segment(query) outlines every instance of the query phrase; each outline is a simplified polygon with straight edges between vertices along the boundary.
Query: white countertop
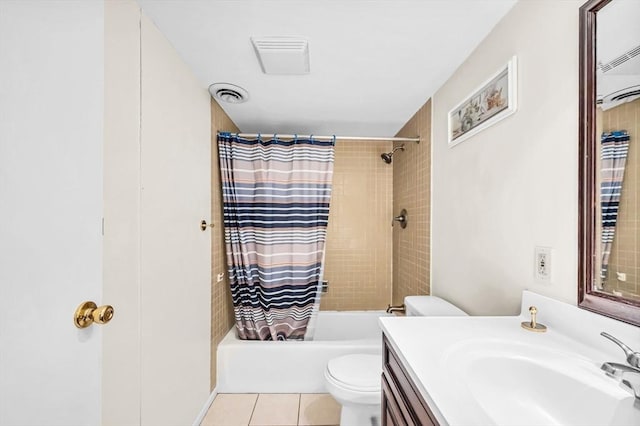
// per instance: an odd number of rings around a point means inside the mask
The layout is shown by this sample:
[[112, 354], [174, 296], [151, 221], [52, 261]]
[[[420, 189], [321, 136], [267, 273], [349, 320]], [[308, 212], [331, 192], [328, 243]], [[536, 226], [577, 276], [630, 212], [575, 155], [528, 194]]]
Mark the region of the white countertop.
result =
[[[529, 367], [540, 360], [555, 363], [554, 369], [570, 376], [574, 373], [580, 375], [580, 383], [587, 383], [587, 388], [604, 389], [617, 400], [628, 400], [629, 393], [612, 385], [612, 379], [605, 376], [600, 370], [600, 365], [606, 361], [624, 362], [624, 353], [612, 343], [599, 336], [599, 331], [610, 331], [623, 339], [640, 337], [640, 329], [525, 291], [522, 305], [536, 304], [539, 312], [539, 322], [550, 321], [547, 333], [538, 333], [525, 330], [520, 325], [522, 321], [530, 321], [528, 316], [494, 317], [385, 317], [380, 319], [381, 326], [404, 366], [441, 425], [454, 425], [531, 424], [532, 418], [547, 418], [555, 424], [558, 417], [546, 417], [539, 405], [531, 409], [537, 411], [528, 417], [522, 401], [528, 399], [528, 394], [518, 395], [522, 388], [529, 385], [508, 377], [498, 377], [494, 385], [492, 378], [474, 368], [487, 363], [472, 364], [474, 360], [497, 360], [491, 368], [501, 374], [502, 352], [507, 354], [515, 368], [504, 370], [519, 373], [519, 365], [530, 370], [526, 374], [538, 374]], [[480, 395], [469, 377], [483, 374], [485, 378], [481, 388], [491, 392], [491, 385], [503, 387], [495, 391], [502, 395], [507, 387], [506, 398], [501, 397], [504, 407], [497, 407], [490, 397]], [[585, 327], [585, 318], [592, 322], [586, 334], [569, 333], [574, 326]], [[639, 340], [626, 342], [638, 349]], [[598, 413], [608, 419], [604, 408]], [[553, 398], [553, 389], [549, 389], [548, 397]], [[533, 364], [518, 364], [522, 359]], [[588, 418], [599, 422], [597, 415]], [[565, 328], [559, 324], [573, 323]]]

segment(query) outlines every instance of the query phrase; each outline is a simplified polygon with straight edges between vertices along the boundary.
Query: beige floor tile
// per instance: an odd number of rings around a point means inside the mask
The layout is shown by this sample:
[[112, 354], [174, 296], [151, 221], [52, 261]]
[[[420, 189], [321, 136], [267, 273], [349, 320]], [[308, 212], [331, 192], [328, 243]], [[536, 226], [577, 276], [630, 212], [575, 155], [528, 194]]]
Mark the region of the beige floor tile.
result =
[[298, 424], [302, 426], [331, 425], [338, 425], [340, 421], [340, 414], [341, 406], [330, 394], [301, 394]]
[[299, 394], [259, 394], [250, 423], [251, 426], [293, 426], [297, 425], [300, 396]]
[[218, 394], [214, 400], [209, 410], [203, 420], [200, 426], [248, 426], [259, 394]]

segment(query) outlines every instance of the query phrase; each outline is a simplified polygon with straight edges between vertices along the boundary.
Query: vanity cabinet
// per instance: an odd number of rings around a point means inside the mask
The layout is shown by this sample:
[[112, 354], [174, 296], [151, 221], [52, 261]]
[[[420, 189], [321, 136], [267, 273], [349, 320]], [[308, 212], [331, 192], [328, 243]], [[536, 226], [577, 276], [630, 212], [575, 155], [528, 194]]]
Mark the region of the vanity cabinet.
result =
[[400, 359], [392, 348], [385, 335], [383, 335], [383, 362], [382, 385], [382, 426], [435, 426], [439, 425], [430, 409], [399, 360]]

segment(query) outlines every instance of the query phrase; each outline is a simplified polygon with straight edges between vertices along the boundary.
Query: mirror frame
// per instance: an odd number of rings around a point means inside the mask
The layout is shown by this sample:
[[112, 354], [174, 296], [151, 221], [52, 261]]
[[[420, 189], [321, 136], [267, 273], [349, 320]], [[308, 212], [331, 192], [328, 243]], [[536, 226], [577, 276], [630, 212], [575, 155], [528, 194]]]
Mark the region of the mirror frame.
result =
[[632, 324], [640, 326], [640, 302], [592, 290], [596, 278], [594, 272], [596, 249], [595, 244], [600, 240], [595, 234], [599, 205], [599, 193], [596, 183], [598, 144], [596, 129], [596, 13], [613, 0], [588, 0], [579, 10], [579, 182], [579, 235], [578, 302], [579, 307]]

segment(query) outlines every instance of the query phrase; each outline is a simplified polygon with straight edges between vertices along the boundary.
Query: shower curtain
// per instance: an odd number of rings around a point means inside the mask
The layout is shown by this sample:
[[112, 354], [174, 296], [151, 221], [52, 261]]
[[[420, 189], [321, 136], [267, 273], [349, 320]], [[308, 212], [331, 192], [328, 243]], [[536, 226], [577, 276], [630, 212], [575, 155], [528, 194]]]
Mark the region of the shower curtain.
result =
[[296, 138], [288, 141], [277, 139], [244, 139], [229, 133], [218, 133], [218, 143], [224, 206], [224, 222], [228, 269], [238, 337], [247, 340], [270, 340], [303, 339], [318, 294], [329, 212], [335, 141]]
[[614, 238], [624, 175], [626, 159], [628, 152], [629, 136], [626, 131], [615, 131], [608, 133], [603, 133], [601, 139], [601, 212], [602, 216], [601, 221], [602, 228], [601, 239], [602, 260], [601, 267], [601, 278], [606, 280], [610, 254]]

